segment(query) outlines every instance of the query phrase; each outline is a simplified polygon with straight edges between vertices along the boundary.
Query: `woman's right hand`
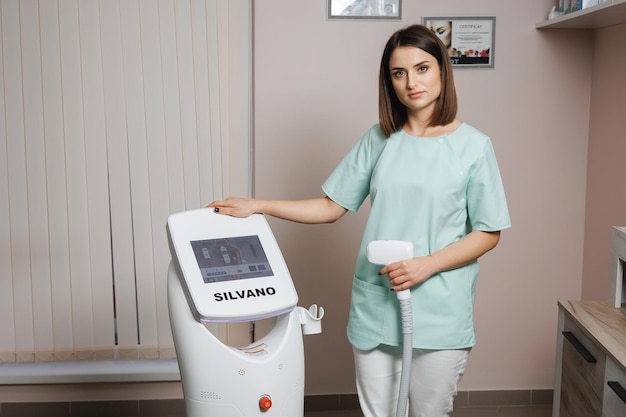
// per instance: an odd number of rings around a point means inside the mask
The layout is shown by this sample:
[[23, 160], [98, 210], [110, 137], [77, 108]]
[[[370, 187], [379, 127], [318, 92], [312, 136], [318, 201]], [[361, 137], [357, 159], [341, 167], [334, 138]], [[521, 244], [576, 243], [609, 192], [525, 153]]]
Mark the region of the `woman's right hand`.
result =
[[310, 224], [331, 223], [337, 220], [345, 214], [347, 210], [336, 203], [327, 197], [318, 198], [303, 200], [283, 200], [240, 198], [230, 198], [220, 201], [214, 201], [206, 207], [213, 208], [217, 213], [238, 217], [246, 217], [256, 213], [260, 213], [287, 220], [302, 223]]
[[246, 198], [234, 198], [230, 197], [220, 201], [214, 201], [205, 207], [212, 208], [217, 213], [238, 217], [247, 217], [259, 211], [257, 207], [257, 200]]

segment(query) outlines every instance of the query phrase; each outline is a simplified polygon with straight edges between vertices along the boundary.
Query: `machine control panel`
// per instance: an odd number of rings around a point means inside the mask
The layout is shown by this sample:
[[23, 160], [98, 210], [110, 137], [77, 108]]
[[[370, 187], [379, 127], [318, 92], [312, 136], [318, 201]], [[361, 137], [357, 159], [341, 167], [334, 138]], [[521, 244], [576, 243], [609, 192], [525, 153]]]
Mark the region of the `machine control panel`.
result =
[[297, 294], [290, 275], [277, 243], [264, 216], [258, 213], [243, 219], [217, 214], [211, 209], [199, 209], [173, 214], [169, 217], [167, 224], [168, 239], [174, 263], [181, 273], [183, 287], [196, 317], [202, 321], [228, 322], [233, 321], [250, 321], [282, 314], [291, 310], [297, 305]]

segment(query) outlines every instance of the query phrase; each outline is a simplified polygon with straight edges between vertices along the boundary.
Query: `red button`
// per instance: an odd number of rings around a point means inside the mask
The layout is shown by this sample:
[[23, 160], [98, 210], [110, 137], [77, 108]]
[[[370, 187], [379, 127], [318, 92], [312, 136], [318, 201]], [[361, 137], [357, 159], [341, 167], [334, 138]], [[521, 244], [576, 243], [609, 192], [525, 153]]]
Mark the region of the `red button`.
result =
[[262, 411], [267, 411], [272, 407], [272, 403], [271, 398], [267, 395], [265, 395], [261, 397], [259, 401], [259, 406]]

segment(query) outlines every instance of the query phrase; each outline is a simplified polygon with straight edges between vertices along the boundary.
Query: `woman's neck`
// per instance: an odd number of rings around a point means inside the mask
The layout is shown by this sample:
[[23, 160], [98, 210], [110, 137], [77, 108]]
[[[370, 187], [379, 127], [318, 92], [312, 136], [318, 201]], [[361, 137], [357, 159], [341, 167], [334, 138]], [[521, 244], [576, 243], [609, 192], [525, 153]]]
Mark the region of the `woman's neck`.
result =
[[450, 123], [446, 125], [432, 126], [429, 125], [429, 120], [422, 120], [414, 118], [409, 118], [403, 127], [404, 131], [412, 136], [425, 137], [436, 137], [451, 133], [459, 127], [462, 123], [459, 119], [455, 119]]

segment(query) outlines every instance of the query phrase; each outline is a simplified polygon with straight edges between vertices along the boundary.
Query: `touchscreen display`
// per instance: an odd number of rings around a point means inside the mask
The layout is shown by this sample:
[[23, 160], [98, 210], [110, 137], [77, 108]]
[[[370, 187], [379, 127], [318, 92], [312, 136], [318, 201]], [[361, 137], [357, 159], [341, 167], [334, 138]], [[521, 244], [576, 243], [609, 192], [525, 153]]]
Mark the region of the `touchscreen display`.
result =
[[232, 237], [226, 238], [190, 241], [204, 282], [208, 283], [269, 276], [274, 276], [258, 236], [252, 236]]

